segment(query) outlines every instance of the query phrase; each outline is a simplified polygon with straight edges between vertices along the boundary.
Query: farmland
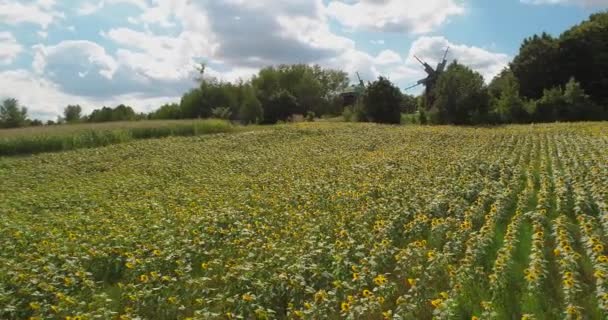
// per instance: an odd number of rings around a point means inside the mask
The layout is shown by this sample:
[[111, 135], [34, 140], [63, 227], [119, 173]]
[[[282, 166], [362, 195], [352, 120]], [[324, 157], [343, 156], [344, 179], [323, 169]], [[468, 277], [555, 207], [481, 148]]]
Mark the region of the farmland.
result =
[[56, 126], [30, 127], [0, 130], [0, 156], [9, 156], [31, 154], [46, 152], [62, 151], [103, 146], [141, 139], [157, 138], [171, 136], [193, 136], [205, 134], [232, 131], [237, 128], [225, 121], [215, 119], [193, 120], [158, 120], [136, 121], [123, 121], [100, 123], [82, 123]]
[[100, 148], [0, 159], [0, 318], [5, 319], [276, 319], [431, 319], [605, 319], [608, 314], [608, 141], [608, 123], [528, 125], [493, 128], [434, 127], [336, 123], [304, 123], [243, 132], [134, 141]]

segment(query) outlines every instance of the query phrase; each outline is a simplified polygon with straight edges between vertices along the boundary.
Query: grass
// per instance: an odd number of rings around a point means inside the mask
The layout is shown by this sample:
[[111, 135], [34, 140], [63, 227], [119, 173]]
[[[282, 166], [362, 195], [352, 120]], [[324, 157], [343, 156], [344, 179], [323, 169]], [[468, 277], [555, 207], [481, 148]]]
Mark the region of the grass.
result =
[[174, 120], [100, 123], [92, 124], [73, 124], [56, 126], [34, 127], [0, 130], [0, 156], [8, 156], [32, 154], [46, 152], [62, 151], [111, 145], [141, 139], [158, 138], [172, 136], [195, 136], [199, 135], [234, 131], [237, 128], [226, 121], [213, 119], [206, 120]]

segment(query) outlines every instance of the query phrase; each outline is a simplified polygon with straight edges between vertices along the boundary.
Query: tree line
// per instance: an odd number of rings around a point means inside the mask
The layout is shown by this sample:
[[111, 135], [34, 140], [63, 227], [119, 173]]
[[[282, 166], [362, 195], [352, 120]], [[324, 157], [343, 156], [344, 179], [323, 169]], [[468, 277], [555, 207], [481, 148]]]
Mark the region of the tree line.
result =
[[[388, 123], [406, 122], [465, 125], [600, 120], [608, 120], [608, 12], [600, 12], [556, 37], [544, 33], [524, 39], [518, 53], [510, 64], [487, 85], [481, 74], [454, 60], [439, 77], [432, 93], [433, 103], [427, 103], [424, 96], [416, 97], [402, 93], [398, 87], [385, 77], [351, 89], [348, 76], [344, 71], [301, 64], [264, 67], [250, 81], [226, 82], [206, 76], [204, 66], [200, 70], [198, 86], [184, 94], [179, 103], [167, 104], [148, 114], [135, 112], [132, 107], [124, 105], [97, 109], [88, 115], [82, 115], [82, 106], [70, 105], [64, 109], [63, 117], [47, 123], [125, 121], [148, 119], [222, 118], [247, 124], [271, 124], [292, 119], [297, 114], [309, 119], [342, 115], [346, 121], [370, 121]], [[15, 127], [27, 125], [42, 125], [40, 121], [27, 119], [27, 108], [20, 106], [16, 99], [6, 99], [0, 108], [0, 127]], [[356, 91], [357, 98], [353, 101], [344, 98], [344, 93]]]
[[[434, 99], [432, 105], [425, 102], [423, 97], [418, 97], [418, 109], [415, 115], [406, 119], [410, 122], [466, 125], [573, 121], [608, 120], [608, 11], [590, 15], [589, 19], [573, 27], [555, 38], [545, 33], [526, 38], [520, 47], [519, 52], [510, 64], [487, 85], [481, 74], [455, 61], [440, 75], [432, 92]], [[376, 99], [363, 99], [361, 106], [347, 112], [364, 115], [359, 118], [370, 121], [369, 110], [374, 110], [387, 101], [394, 100], [392, 110], [397, 110], [395, 86], [385, 79], [381, 78], [366, 89], [387, 92]], [[387, 112], [392, 114], [390, 121], [382, 122], [399, 123], [397, 112]]]

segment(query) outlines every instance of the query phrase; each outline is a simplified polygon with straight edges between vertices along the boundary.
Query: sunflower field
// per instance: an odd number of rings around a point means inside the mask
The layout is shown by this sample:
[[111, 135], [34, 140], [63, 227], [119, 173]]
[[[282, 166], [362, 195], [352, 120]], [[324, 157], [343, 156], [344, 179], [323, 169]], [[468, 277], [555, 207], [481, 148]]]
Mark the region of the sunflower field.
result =
[[135, 141], [99, 148], [0, 159], [0, 319], [607, 319], [608, 313], [608, 123], [561, 124], [483, 128], [433, 127], [335, 123], [302, 123], [246, 132]]

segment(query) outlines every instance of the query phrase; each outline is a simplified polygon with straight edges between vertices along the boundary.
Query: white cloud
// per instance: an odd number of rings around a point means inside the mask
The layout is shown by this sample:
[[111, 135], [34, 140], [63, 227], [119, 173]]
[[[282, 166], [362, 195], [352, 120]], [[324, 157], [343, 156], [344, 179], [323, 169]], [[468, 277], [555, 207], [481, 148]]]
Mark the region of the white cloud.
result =
[[520, 0], [521, 2], [526, 4], [541, 5], [578, 5], [586, 7], [597, 7], [608, 6], [608, 0]]
[[[32, 48], [36, 51], [33, 63], [33, 67], [36, 72], [40, 74], [49, 71], [51, 75], [60, 76], [69, 76], [68, 72], [73, 72], [77, 75], [77, 72], [88, 71], [93, 68], [97, 70], [98, 74], [103, 77], [111, 80], [117, 68], [117, 64], [115, 60], [107, 54], [104, 48], [93, 42], [81, 40], [75, 41], [69, 41], [64, 41], [54, 46], [37, 45]], [[53, 62], [51, 68], [49, 68], [49, 62]]]
[[20, 103], [28, 108], [28, 113], [30, 117], [44, 120], [54, 119], [62, 113], [64, 107], [70, 104], [80, 104], [83, 108], [84, 113], [90, 113], [93, 109], [105, 106], [115, 106], [122, 103], [132, 106], [137, 112], [146, 112], [157, 108], [163, 104], [173, 102], [179, 102], [181, 96], [159, 96], [151, 97], [137, 93], [126, 94], [99, 98], [83, 96], [66, 93], [56, 84], [50, 81], [28, 71], [20, 69], [16, 70], [0, 72], [0, 98], [7, 98], [9, 97], [18, 99]]
[[17, 0], [0, 0], [0, 21], [1, 21], [10, 25], [15, 25], [25, 23], [37, 24], [44, 29], [47, 29], [49, 25], [57, 19], [64, 17], [62, 13], [53, 10], [55, 4], [54, 0], [21, 1]]
[[15, 37], [9, 32], [0, 32], [0, 65], [6, 65], [11, 64], [18, 55], [18, 54], [22, 52], [23, 48], [17, 41]]
[[121, 3], [130, 4], [135, 6], [143, 10], [147, 8], [147, 4], [145, 0], [105, 0], [100, 1], [95, 1], [85, 2], [81, 4], [77, 9], [76, 7], [76, 13], [79, 15], [90, 15], [95, 13], [99, 11], [108, 5], [112, 5]]
[[402, 59], [400, 55], [394, 51], [390, 50], [382, 50], [375, 59], [375, 63], [379, 64], [380, 65], [387, 65], [401, 63]]
[[346, 2], [342, 1], [331, 1], [327, 8], [327, 13], [332, 17], [336, 19], [343, 25], [350, 28], [389, 32], [406, 32], [416, 34], [428, 33], [446, 22], [450, 16], [459, 15], [463, 14], [466, 10], [461, 3], [454, 0], [359, 0]]

